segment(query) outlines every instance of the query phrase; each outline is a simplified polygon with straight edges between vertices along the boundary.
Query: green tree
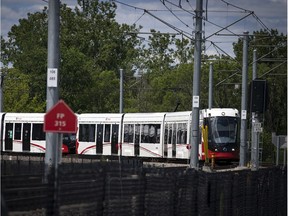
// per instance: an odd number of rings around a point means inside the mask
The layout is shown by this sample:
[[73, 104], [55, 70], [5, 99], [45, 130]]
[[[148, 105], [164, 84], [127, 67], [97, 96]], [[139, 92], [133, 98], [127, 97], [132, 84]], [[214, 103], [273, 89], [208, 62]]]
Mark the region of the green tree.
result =
[[[79, 110], [87, 112], [95, 111], [95, 100], [91, 100], [91, 94], [94, 99], [100, 98], [101, 91], [97, 91], [96, 85], [103, 86], [95, 79], [104, 71], [114, 71], [117, 80], [117, 76], [119, 68], [126, 68], [128, 72], [138, 51], [134, 48], [139, 42], [135, 35], [127, 36], [126, 32], [132, 31], [137, 32], [136, 26], [120, 25], [115, 20], [115, 15], [116, 5], [112, 2], [101, 2], [97, 0], [91, 1], [78, 1], [80, 8], [76, 7], [74, 11], [65, 5], [61, 5], [60, 16], [60, 48], [61, 52], [60, 75], [60, 98], [64, 99], [68, 105], [69, 104], [73, 110]], [[9, 32], [7, 42], [1, 38], [2, 57], [21, 73], [28, 76], [29, 82], [29, 99], [37, 98], [41, 101], [46, 101], [47, 52], [48, 9], [45, 7], [42, 12], [37, 12], [33, 14], [28, 14], [27, 18], [19, 20], [19, 25], [14, 25]], [[111, 107], [105, 105], [106, 101], [102, 100], [104, 107]], [[45, 105], [42, 111], [45, 111]], [[104, 78], [102, 81], [107, 82]]]
[[[6, 61], [12, 63], [15, 69], [29, 80], [29, 84], [28, 99], [32, 101], [37, 98], [41, 101], [46, 101], [46, 87], [46, 72], [47, 68], [46, 64], [47, 58], [47, 17], [46, 13], [42, 12], [37, 12], [33, 14], [28, 14], [28, 19], [19, 19], [19, 25], [12, 26], [11, 30], [8, 34], [8, 39], [5, 45], [3, 52], [5, 53]], [[4, 90], [4, 100], [5, 102], [6, 93]], [[12, 74], [7, 75], [13, 79]], [[12, 70], [8, 70], [9, 74]], [[24, 110], [30, 109], [28, 107]], [[41, 110], [42, 112], [45, 110]]]
[[[252, 74], [253, 50], [257, 49], [257, 77], [262, 80], [267, 80], [268, 89], [268, 97], [266, 97], [266, 104], [267, 106], [266, 111], [263, 116], [259, 115], [264, 121], [263, 146], [263, 160], [271, 160], [273, 157], [273, 152], [270, 150], [274, 147], [271, 143], [271, 133], [275, 132], [280, 135], [287, 134], [287, 35], [279, 34], [277, 30], [272, 29], [270, 32], [263, 30], [253, 32], [253, 36], [250, 37], [249, 46], [249, 62], [249, 83], [252, 79]], [[234, 44], [234, 50], [238, 61], [242, 61], [242, 41], [240, 38], [237, 43]]]
[[33, 97], [31, 99], [31, 96], [30, 79], [28, 75], [22, 73], [18, 70], [14, 68], [10, 68], [12, 69], [7, 69], [4, 73], [4, 87], [3, 87], [5, 94], [3, 106], [4, 106], [3, 109], [7, 112], [43, 112], [43, 110], [45, 106], [45, 102], [41, 101], [37, 94]]

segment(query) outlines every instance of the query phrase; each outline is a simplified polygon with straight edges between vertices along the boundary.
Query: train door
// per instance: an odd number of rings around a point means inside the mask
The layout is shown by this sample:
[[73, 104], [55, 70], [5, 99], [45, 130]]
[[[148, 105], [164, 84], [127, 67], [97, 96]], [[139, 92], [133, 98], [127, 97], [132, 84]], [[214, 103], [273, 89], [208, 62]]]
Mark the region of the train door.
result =
[[24, 123], [23, 126], [22, 142], [22, 151], [30, 151], [31, 130], [31, 124], [29, 123]]
[[[124, 127], [123, 142], [122, 155], [129, 156], [139, 155], [139, 140], [135, 147], [134, 139], [135, 129], [135, 125], [133, 124], [124, 124], [123, 129]], [[137, 147], [138, 145], [138, 149]], [[139, 130], [139, 127], [138, 128]]]
[[97, 151], [96, 146], [98, 134], [96, 134], [96, 125], [94, 124], [79, 124], [79, 128], [78, 139], [79, 140], [78, 151], [79, 154], [88, 154], [95, 155], [95, 154]]
[[172, 158], [175, 158], [176, 156], [176, 132], [177, 128], [176, 130], [176, 124], [173, 124], [172, 127], [172, 132], [173, 130], [172, 135]]
[[138, 124], [136, 125], [135, 126], [135, 133], [134, 148], [134, 154], [135, 156], [139, 156], [140, 152], [140, 125]]
[[97, 132], [96, 147], [96, 153], [99, 154], [103, 154], [103, 124], [97, 124]]
[[141, 132], [140, 151], [140, 156], [145, 157], [161, 157], [162, 155], [162, 147], [160, 143], [161, 142], [160, 137], [161, 139], [161, 124], [155, 124], [151, 123], [153, 124], [142, 124], [141, 127]]
[[118, 154], [118, 143], [119, 129], [119, 125], [115, 124], [112, 125], [112, 130], [111, 145], [111, 154]]
[[5, 138], [5, 151], [13, 150], [13, 123], [6, 123]]
[[176, 123], [168, 123], [165, 127], [167, 130], [168, 131], [164, 133], [167, 133], [167, 143], [166, 145], [164, 141], [164, 155], [165, 153], [165, 147], [167, 150], [167, 157], [170, 158], [175, 158], [176, 156]]
[[164, 150], [163, 148], [164, 153], [164, 157], [167, 158], [168, 154], [168, 141], [169, 133], [168, 135], [169, 129], [168, 124], [165, 124], [164, 137]]

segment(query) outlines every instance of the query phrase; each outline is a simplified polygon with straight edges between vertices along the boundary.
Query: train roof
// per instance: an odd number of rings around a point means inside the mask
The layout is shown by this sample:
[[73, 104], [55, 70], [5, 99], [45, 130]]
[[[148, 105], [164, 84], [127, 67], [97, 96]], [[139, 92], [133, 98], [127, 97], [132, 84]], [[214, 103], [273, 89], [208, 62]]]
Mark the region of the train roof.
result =
[[224, 116], [239, 117], [239, 113], [237, 109], [231, 108], [214, 108], [210, 109], [205, 109], [201, 110], [202, 115], [205, 119], [205, 117], [216, 116]]
[[191, 121], [192, 115], [192, 111], [181, 111], [179, 112], [172, 112], [166, 113], [165, 120], [166, 122], [173, 121], [173, 122], [177, 121], [181, 122], [182, 121], [188, 121], [190, 119]]
[[138, 121], [150, 123], [158, 123], [163, 122], [165, 113], [163, 112], [160, 112], [156, 113], [126, 113], [124, 116], [123, 122], [125, 123], [134, 122], [132, 123], [137, 123]]
[[121, 113], [84, 113], [82, 114], [78, 114], [78, 121], [80, 121], [82, 123], [96, 122], [103, 123], [101, 122], [110, 123], [108, 122], [113, 123], [120, 122], [122, 118], [123, 114]]
[[40, 122], [40, 123], [44, 122], [44, 117], [45, 113], [6, 113], [5, 116], [5, 121], [8, 122]]

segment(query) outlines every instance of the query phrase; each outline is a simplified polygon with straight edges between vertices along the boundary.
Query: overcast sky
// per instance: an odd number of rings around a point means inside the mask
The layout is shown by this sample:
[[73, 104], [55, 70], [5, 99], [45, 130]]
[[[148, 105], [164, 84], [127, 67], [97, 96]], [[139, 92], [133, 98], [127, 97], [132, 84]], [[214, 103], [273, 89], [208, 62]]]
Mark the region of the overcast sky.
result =
[[[203, 15], [208, 19], [203, 24], [203, 37], [208, 37], [206, 44], [206, 54], [228, 54], [233, 56], [232, 43], [238, 40], [238, 36], [228, 36], [226, 35], [242, 34], [245, 30], [251, 33], [256, 30], [265, 29], [276, 29], [287, 36], [287, 0], [215, 0], [209, 1], [203, 0], [203, 5], [205, 12]], [[197, 0], [120, 0], [115, 3], [117, 3], [116, 19], [119, 23], [123, 23], [140, 25], [144, 28], [140, 32], [149, 32], [151, 28], [161, 32], [178, 33], [172, 28], [175, 27], [184, 32], [189, 37], [193, 37], [193, 31], [195, 26], [193, 18]], [[32, 13], [42, 10], [44, 6], [48, 6], [48, 0], [1, 0], [1, 35], [5, 37], [14, 24], [19, 25], [18, 19], [27, 18], [27, 13]], [[77, 0], [62, 0], [62, 2], [73, 8], [77, 5]], [[213, 35], [221, 29], [221, 27], [229, 26], [229, 31], [224, 30], [215, 35]], [[148, 37], [144, 33], [141, 37]], [[249, 13], [254, 11], [254, 15]], [[211, 42], [217, 45], [215, 47]], [[206, 6], [208, 12], [206, 14]], [[144, 12], [145, 9], [149, 12]]]

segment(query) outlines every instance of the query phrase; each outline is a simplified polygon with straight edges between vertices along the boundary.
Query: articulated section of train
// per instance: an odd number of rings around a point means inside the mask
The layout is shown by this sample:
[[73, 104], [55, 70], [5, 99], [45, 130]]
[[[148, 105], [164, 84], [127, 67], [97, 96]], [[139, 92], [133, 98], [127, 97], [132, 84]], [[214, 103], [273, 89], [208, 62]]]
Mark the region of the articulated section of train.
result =
[[[97, 113], [77, 114], [78, 122], [78, 129], [76, 134], [63, 134], [63, 139], [62, 150], [64, 154], [75, 154], [102, 155], [106, 156], [111, 155], [133, 156], [149, 158], [190, 159], [191, 144], [190, 140], [192, 116], [192, 111], [184, 111], [180, 112], [136, 113]], [[238, 110], [229, 108], [214, 108], [200, 110], [200, 119], [199, 123], [201, 140], [199, 144], [198, 152], [199, 160], [204, 160], [206, 151], [206, 157], [225, 160], [239, 160], [239, 115]], [[45, 113], [1, 113], [0, 135], [1, 149], [2, 152], [30, 152], [41, 153], [45, 152], [46, 147], [45, 132], [43, 131], [44, 117]], [[204, 145], [204, 140], [203, 134], [207, 134], [206, 139], [208, 143]], [[202, 133], [202, 128], [208, 128], [208, 133]]]

